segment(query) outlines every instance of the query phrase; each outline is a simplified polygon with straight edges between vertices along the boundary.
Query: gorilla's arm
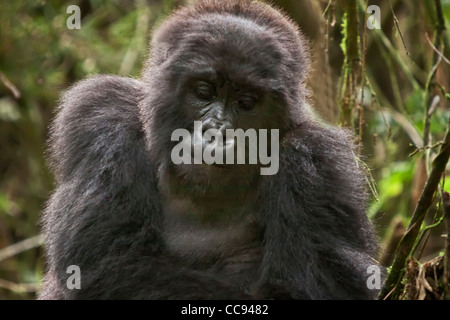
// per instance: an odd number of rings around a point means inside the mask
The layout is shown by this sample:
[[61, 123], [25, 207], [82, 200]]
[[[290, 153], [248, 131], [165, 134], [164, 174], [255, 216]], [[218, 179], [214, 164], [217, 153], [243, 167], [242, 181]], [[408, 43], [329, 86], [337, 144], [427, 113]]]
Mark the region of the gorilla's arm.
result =
[[281, 297], [288, 291], [288, 296], [296, 298], [326, 299], [373, 298], [377, 293], [366, 288], [366, 269], [369, 265], [376, 264], [373, 259], [376, 251], [374, 237], [370, 223], [365, 215], [365, 197], [363, 175], [358, 167], [356, 159], [346, 133], [338, 128], [326, 128], [313, 122], [307, 121], [283, 140], [282, 145], [279, 173], [273, 176], [267, 176], [261, 189], [262, 213], [266, 222], [264, 257], [262, 275], [259, 281], [259, 289], [263, 295], [272, 292], [276, 295], [279, 290]]
[[[56, 119], [53, 124], [50, 141], [52, 167], [56, 175], [57, 187], [46, 208], [43, 220], [46, 237], [48, 269], [40, 299], [82, 298], [169, 298], [173, 299], [184, 298], [244, 298], [244, 294], [207, 275], [184, 269], [165, 253], [161, 234], [162, 226], [161, 206], [157, 189], [156, 166], [147, 156], [142, 125], [139, 120], [138, 102], [143, 93], [143, 86], [138, 80], [109, 76], [100, 76], [81, 82], [68, 91], [62, 98]], [[69, 265], [78, 265], [81, 270], [81, 290], [67, 289], [66, 282], [70, 274], [66, 273]]]

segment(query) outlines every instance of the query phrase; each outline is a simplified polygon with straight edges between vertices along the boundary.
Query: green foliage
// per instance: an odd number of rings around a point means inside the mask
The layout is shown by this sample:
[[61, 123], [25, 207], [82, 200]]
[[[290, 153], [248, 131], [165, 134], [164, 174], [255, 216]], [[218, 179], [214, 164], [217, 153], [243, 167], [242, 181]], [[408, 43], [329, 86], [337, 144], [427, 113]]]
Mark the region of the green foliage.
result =
[[[125, 1], [77, 0], [70, 3], [81, 6], [82, 12], [81, 30], [69, 30], [66, 25], [68, 3], [60, 0], [0, 1], [0, 250], [39, 233], [38, 217], [53, 187], [45, 159], [45, 143], [48, 134], [47, 129], [60, 93], [75, 82], [91, 74], [104, 73], [138, 76], [147, 52], [150, 29], [167, 15], [180, 0]], [[366, 52], [365, 70], [360, 72], [363, 81], [364, 99], [361, 119], [356, 108], [352, 111], [350, 125], [359, 134], [359, 121], [363, 119], [361, 135], [363, 158], [371, 170], [370, 181], [375, 181], [377, 194], [370, 203], [369, 214], [374, 220], [383, 241], [391, 221], [397, 217], [408, 224], [422, 187], [434, 157], [438, 151], [450, 117], [450, 67], [442, 61], [427, 92], [426, 85], [436, 55], [424, 36], [426, 32], [432, 41], [436, 24], [433, 1], [391, 1], [399, 22], [399, 30], [395, 27], [392, 12], [387, 4], [381, 4], [381, 30], [367, 30], [366, 42], [362, 40], [365, 14], [365, 1], [358, 1], [359, 26], [350, 25], [339, 1], [330, 1], [326, 15], [332, 15], [331, 19], [324, 19], [328, 33], [327, 59], [336, 73], [343, 72], [340, 79], [335, 78], [329, 83], [341, 83], [335, 101], [342, 97], [351, 84], [356, 87], [348, 92], [349, 105], [353, 107], [359, 95], [360, 82], [355, 80], [348, 64], [348, 30], [358, 28], [357, 46], [361, 55]], [[43, 271], [42, 250], [37, 248], [0, 261], [0, 278], [19, 284], [39, 284]], [[32, 288], [27, 293], [26, 286], [6, 289], [0, 285], [0, 299], [27, 299], [35, 297]], [[425, 132], [425, 107], [430, 105], [437, 95], [440, 99], [430, 116], [430, 149], [420, 149]], [[448, 29], [443, 35], [443, 44], [438, 48], [446, 58], [450, 57], [450, 39]], [[450, 0], [441, 0], [444, 17], [450, 30]], [[423, 228], [441, 219], [442, 206], [434, 206], [435, 219], [428, 219]], [[430, 257], [442, 251], [435, 243], [424, 250]], [[448, 175], [440, 187], [450, 193], [450, 179]], [[21, 97], [16, 97], [12, 88], [7, 86], [7, 81], [17, 89]], [[441, 192], [437, 192], [435, 201], [439, 201]], [[366, 47], [361, 49], [360, 38]], [[404, 37], [407, 49], [403, 44]]]

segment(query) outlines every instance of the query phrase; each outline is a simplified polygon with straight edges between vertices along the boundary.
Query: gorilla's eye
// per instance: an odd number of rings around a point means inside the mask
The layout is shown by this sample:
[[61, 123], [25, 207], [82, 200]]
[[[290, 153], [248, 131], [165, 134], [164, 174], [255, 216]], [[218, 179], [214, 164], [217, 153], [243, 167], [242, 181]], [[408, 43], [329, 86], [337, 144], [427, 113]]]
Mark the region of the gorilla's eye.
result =
[[237, 102], [240, 109], [248, 111], [253, 109], [257, 102], [255, 97], [251, 95], [243, 95], [239, 97]]
[[201, 81], [195, 84], [194, 91], [198, 98], [202, 99], [203, 100], [210, 100], [214, 97], [215, 93], [215, 89], [213, 85], [207, 82]]

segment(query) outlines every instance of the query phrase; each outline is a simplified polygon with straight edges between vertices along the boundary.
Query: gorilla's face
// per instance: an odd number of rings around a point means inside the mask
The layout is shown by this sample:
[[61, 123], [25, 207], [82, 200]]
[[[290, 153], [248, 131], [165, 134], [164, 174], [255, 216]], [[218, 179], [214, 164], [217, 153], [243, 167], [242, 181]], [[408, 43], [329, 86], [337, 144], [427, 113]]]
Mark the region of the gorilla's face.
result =
[[[232, 188], [253, 183], [259, 174], [261, 142], [267, 149], [267, 154], [271, 155], [272, 130], [277, 130], [277, 138], [282, 139], [284, 133], [290, 126], [288, 112], [283, 94], [283, 78], [282, 51], [279, 44], [268, 31], [255, 25], [250, 26], [247, 20], [234, 17], [221, 16], [215, 17], [210, 16], [200, 23], [189, 25], [176, 44], [162, 37], [156, 45], [155, 51], [166, 58], [150, 68], [145, 72], [151, 86], [148, 97], [144, 101], [144, 123], [148, 123], [147, 137], [151, 145], [150, 150], [158, 150], [156, 155], [162, 163], [162, 170], [181, 184], [191, 182], [189, 189], [211, 190], [217, 188]], [[205, 162], [205, 151], [216, 160], [220, 158], [222, 161]], [[187, 133], [190, 143], [183, 141]], [[219, 24], [215, 19], [225, 20]], [[197, 157], [201, 152], [201, 160]], [[246, 159], [239, 158], [243, 154]], [[228, 131], [234, 131], [234, 135]]]

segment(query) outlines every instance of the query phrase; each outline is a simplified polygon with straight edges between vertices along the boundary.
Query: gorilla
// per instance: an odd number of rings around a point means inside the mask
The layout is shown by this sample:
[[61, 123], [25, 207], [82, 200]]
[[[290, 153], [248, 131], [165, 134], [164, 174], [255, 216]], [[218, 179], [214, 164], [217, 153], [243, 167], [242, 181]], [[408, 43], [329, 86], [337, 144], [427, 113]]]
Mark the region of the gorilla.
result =
[[[347, 131], [323, 123], [309, 110], [306, 83], [309, 65], [309, 44], [293, 22], [278, 10], [262, 2], [246, 0], [206, 0], [193, 6], [177, 9], [153, 34], [149, 58], [139, 79], [107, 75], [95, 76], [77, 83], [63, 95], [50, 131], [49, 146], [50, 164], [56, 178], [56, 189], [47, 203], [42, 219], [46, 240], [46, 269], [39, 299], [373, 299], [378, 292], [368, 288], [368, 268], [376, 264], [377, 241], [366, 211], [365, 178]], [[238, 150], [236, 137], [227, 137], [230, 129], [254, 130], [260, 139], [264, 131], [279, 140], [267, 154], [277, 161], [276, 173], [263, 174], [261, 170], [266, 164], [261, 159], [249, 164], [250, 135], [245, 135], [245, 163], [174, 161], [173, 155], [180, 142], [172, 134], [179, 128], [193, 136], [215, 129], [214, 139], [203, 138], [200, 144], [201, 152], [213, 144], [215, 156], [224, 150]], [[80, 287], [75, 289], [68, 285], [70, 265], [80, 269]], [[182, 149], [182, 160], [194, 158], [192, 151]], [[203, 126], [198, 133], [193, 126], [200, 120]], [[220, 132], [226, 137], [225, 142], [216, 141]]]

